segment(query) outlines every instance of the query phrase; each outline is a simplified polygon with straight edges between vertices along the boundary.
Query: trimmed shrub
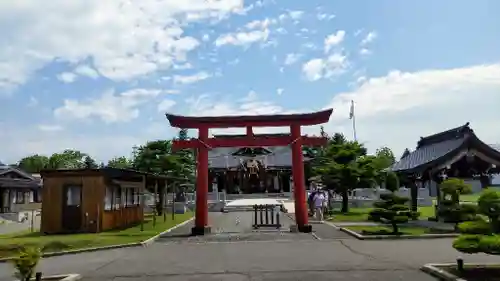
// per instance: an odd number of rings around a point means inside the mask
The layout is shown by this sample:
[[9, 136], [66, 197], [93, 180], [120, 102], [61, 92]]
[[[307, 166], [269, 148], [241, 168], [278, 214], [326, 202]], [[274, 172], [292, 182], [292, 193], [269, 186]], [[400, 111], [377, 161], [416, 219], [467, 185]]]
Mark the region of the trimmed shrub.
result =
[[455, 178], [451, 178], [441, 183], [439, 187], [443, 195], [443, 196], [438, 207], [438, 217], [442, 218], [444, 222], [454, 223], [457, 224], [461, 222], [474, 220], [476, 216], [477, 212], [477, 206], [472, 204], [460, 204], [460, 195], [465, 194], [471, 193], [471, 189], [470, 185], [466, 184], [463, 180]]
[[460, 252], [469, 253], [484, 253], [494, 255], [500, 255], [500, 242], [499, 227], [500, 205], [500, 192], [493, 190], [485, 190], [482, 194], [478, 201], [478, 209], [479, 213], [489, 218], [488, 221], [481, 219], [477, 219], [473, 221], [465, 222], [459, 224], [458, 228], [462, 234], [453, 243], [453, 247]]
[[490, 225], [487, 221], [483, 220], [478, 220], [474, 221], [470, 221], [464, 222], [458, 225], [458, 229], [461, 233], [466, 234], [476, 234], [487, 235], [491, 234], [491, 229]]
[[391, 226], [393, 230], [392, 234], [399, 234], [398, 224], [407, 223], [411, 219], [419, 216], [419, 212], [414, 212], [410, 210], [406, 203], [409, 201], [409, 198], [397, 196], [397, 195], [393, 193], [379, 195], [381, 200], [374, 203], [374, 208], [369, 214], [368, 219], [372, 221], [377, 222], [383, 223]]
[[41, 249], [37, 247], [27, 247], [20, 250], [19, 256], [15, 258], [11, 261], [15, 269], [15, 277], [22, 281], [29, 281], [33, 276], [35, 272], [36, 267], [41, 259]]

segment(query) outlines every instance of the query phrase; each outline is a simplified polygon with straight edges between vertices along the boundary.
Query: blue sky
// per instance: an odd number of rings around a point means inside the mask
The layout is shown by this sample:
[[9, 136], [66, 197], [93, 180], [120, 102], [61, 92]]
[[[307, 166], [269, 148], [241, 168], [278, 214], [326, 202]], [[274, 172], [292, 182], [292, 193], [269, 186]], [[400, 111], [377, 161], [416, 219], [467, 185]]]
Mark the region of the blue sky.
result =
[[[99, 160], [130, 153], [131, 147], [150, 139], [169, 138], [176, 134], [165, 119], [165, 111], [191, 115], [225, 115], [282, 113], [316, 111], [328, 107], [334, 107], [332, 119], [325, 127], [329, 133], [340, 131], [351, 137], [352, 131], [348, 115], [350, 99], [356, 102], [358, 136], [371, 150], [387, 145], [399, 153], [406, 147], [413, 148], [419, 137], [469, 122], [485, 143], [500, 142], [500, 131], [494, 131], [500, 112], [500, 19], [495, 12], [500, 10], [499, 1], [388, 1], [251, 1], [229, 0], [139, 1], [55, 0], [45, 3], [32, 0], [21, 6], [17, 1], [5, 1], [0, 4], [0, 92], [0, 140], [3, 144], [0, 160], [13, 163], [23, 156], [36, 153], [48, 154], [68, 148], [78, 149], [90, 153]], [[305, 128], [305, 133], [315, 133], [319, 128]]]

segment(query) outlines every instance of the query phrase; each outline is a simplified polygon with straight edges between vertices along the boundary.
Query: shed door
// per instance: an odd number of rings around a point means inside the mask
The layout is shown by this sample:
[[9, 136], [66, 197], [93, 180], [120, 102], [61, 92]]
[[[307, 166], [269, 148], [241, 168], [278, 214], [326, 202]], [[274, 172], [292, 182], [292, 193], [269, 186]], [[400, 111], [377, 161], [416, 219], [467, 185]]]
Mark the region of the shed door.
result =
[[82, 187], [78, 185], [68, 185], [63, 188], [62, 227], [64, 231], [76, 232], [81, 230], [82, 226], [82, 209], [81, 205], [82, 197]]

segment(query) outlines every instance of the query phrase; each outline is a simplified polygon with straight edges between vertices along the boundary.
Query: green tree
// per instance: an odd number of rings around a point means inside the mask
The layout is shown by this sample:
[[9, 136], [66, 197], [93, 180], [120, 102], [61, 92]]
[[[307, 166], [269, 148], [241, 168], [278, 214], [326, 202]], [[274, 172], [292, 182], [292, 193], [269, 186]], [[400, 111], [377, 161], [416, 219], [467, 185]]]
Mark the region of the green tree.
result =
[[[144, 145], [134, 148], [133, 168], [137, 170], [160, 175], [179, 176], [181, 169], [181, 162], [178, 155], [174, 155], [172, 151], [172, 141], [168, 140], [156, 140], [154, 141], [149, 141]], [[159, 196], [160, 199], [156, 209], [158, 214], [162, 214], [163, 210], [163, 196]], [[160, 185], [157, 190], [158, 194], [164, 194], [164, 185]]]
[[84, 159], [86, 158], [87, 154], [81, 152], [76, 150], [71, 150], [67, 149], [60, 153], [55, 153], [50, 156], [47, 167], [49, 169], [75, 169], [84, 168], [85, 164]]
[[314, 166], [314, 170], [315, 174], [320, 175], [323, 183], [325, 184], [326, 188], [334, 191], [342, 196], [342, 212], [348, 212], [348, 196], [350, 191], [363, 185], [368, 187], [367, 183], [372, 181], [371, 175], [372, 171], [367, 171], [367, 167], [373, 168], [372, 162], [368, 165], [370, 158], [366, 158], [366, 148], [360, 143], [353, 141], [348, 141], [344, 143], [332, 141], [315, 161]]
[[331, 141], [333, 144], [340, 145], [344, 144], [348, 142], [347, 138], [341, 133], [336, 133], [331, 137]]
[[107, 167], [123, 169], [129, 169], [133, 167], [133, 163], [132, 160], [128, 159], [127, 157], [121, 156], [119, 157], [115, 157], [111, 159], [107, 162]]
[[23, 158], [19, 161], [17, 165], [20, 169], [29, 173], [38, 173], [43, 169], [47, 168], [49, 162], [49, 158], [48, 157], [43, 155], [36, 154], [34, 155], [28, 156]]
[[[176, 163], [177, 167], [173, 171], [173, 175], [179, 178], [185, 179], [184, 182], [183, 189], [178, 191], [193, 191], [194, 184], [195, 178], [195, 155], [193, 150], [189, 149], [182, 149], [175, 152], [174, 154], [177, 158], [176, 159]], [[187, 129], [180, 129], [177, 139], [180, 140], [188, 140], [189, 138]]]
[[393, 234], [400, 234], [399, 229], [399, 224], [406, 223], [411, 219], [419, 216], [418, 212], [411, 211], [407, 203], [409, 198], [399, 196], [394, 193], [399, 189], [398, 177], [393, 173], [387, 173], [387, 180], [386, 189], [390, 191], [390, 193], [380, 195], [380, 200], [374, 203], [374, 209], [369, 214], [369, 220], [390, 225], [391, 225]]
[[376, 164], [378, 169], [382, 170], [391, 167], [395, 162], [395, 157], [391, 149], [387, 147], [382, 147], [376, 150]]
[[84, 167], [88, 169], [97, 169], [99, 166], [97, 162], [91, 157], [87, 155], [84, 159]]

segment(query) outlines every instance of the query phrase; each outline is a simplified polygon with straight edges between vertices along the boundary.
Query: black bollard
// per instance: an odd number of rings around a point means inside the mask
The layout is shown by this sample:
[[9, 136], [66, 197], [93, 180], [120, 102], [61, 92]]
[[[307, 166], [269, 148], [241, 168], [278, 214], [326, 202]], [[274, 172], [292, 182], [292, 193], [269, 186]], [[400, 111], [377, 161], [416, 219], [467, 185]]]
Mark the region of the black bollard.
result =
[[35, 280], [37, 281], [41, 281], [42, 279], [42, 272], [36, 272], [35, 276]]
[[274, 206], [271, 206], [270, 211], [271, 223], [273, 226], [275, 221], [274, 210]]
[[277, 212], [276, 215], [276, 223], [278, 224], [276, 224], [278, 229], [281, 228], [280, 219], [280, 212]]
[[256, 205], [252, 206], [254, 207], [254, 227], [255, 229], [258, 228], [258, 206]]
[[457, 265], [457, 269], [459, 272], [463, 272], [464, 270], [464, 260], [462, 258], [458, 258], [456, 259]]
[[265, 224], [268, 225], [269, 225], [269, 214], [268, 209], [269, 211], [269, 205], [266, 204], [265, 207]]
[[260, 205], [260, 220], [259, 225], [262, 225], [264, 222], [264, 205]]

